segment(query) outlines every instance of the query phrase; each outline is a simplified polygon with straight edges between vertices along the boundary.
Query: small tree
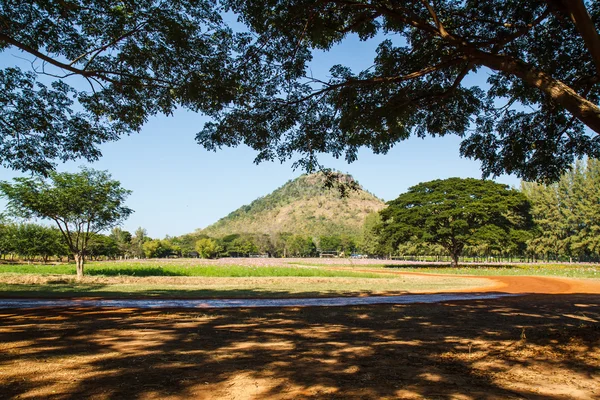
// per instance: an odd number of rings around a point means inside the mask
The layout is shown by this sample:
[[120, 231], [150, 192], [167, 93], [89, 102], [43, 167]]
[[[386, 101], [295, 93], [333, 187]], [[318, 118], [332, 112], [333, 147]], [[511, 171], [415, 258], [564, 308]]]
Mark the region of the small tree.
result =
[[80, 173], [61, 173], [51, 172], [48, 180], [40, 177], [30, 178], [15, 178], [13, 184], [6, 182], [0, 182], [0, 191], [8, 200], [8, 207], [15, 215], [27, 218], [37, 218], [55, 221], [58, 226], [68, 247], [76, 260], [78, 280], [83, 277], [85, 258], [91, 236], [96, 233], [116, 226], [128, 217], [133, 211], [123, 205], [126, 197], [132, 192], [121, 187], [120, 182], [113, 180], [108, 172], [82, 168]]
[[502, 246], [509, 242], [515, 231], [529, 229], [533, 226], [529, 202], [523, 194], [504, 185], [487, 180], [451, 178], [444, 180], [437, 180], [416, 185], [393, 201], [381, 213], [383, 223], [380, 229], [381, 240], [395, 247], [409, 240], [415, 243], [421, 242], [443, 246], [450, 255], [455, 267], [465, 245], [484, 242], [496, 246]]
[[213, 258], [217, 257], [222, 250], [222, 248], [217, 242], [212, 239], [208, 238], [203, 238], [196, 241], [195, 247], [201, 258]]

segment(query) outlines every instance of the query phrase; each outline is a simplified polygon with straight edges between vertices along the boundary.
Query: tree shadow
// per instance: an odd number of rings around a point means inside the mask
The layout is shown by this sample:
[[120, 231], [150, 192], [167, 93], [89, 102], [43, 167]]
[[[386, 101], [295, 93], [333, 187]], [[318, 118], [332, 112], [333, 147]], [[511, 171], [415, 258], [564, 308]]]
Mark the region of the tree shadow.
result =
[[[114, 284], [94, 283], [81, 283], [73, 279], [65, 279], [61, 278], [49, 281], [42, 285], [37, 283], [29, 284], [5, 284], [0, 294], [0, 298], [11, 299], [21, 298], [32, 299], [75, 299], [80, 298], [119, 299], [264, 299], [299, 298], [358, 297], [379, 294], [373, 291], [358, 289], [353, 291], [347, 290], [341, 293], [335, 290], [299, 291], [252, 288], [240, 288], [236, 287], [219, 289], [209, 288], [189, 288], [193, 285], [182, 286], [177, 284], [170, 288], [165, 288], [164, 285], [155, 288], [149, 287], [135, 291], [114, 291]], [[407, 294], [411, 292], [404, 290], [394, 290], [393, 295]]]
[[412, 305], [300, 308], [208, 310], [66, 309], [0, 310], [0, 393], [9, 398], [22, 396], [64, 399], [97, 398], [233, 398], [243, 393], [248, 398], [414, 398], [451, 399], [459, 397], [470, 399], [491, 398], [561, 399], [566, 397], [564, 390], [596, 397], [600, 371], [600, 295], [537, 295], [525, 297]]

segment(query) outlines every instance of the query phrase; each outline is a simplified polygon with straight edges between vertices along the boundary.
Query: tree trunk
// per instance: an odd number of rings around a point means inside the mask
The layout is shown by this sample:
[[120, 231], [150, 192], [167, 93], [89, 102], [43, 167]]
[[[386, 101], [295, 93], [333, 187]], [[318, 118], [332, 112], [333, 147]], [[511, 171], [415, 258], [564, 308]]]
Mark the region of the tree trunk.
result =
[[77, 273], [77, 278], [78, 280], [83, 278], [84, 274], [84, 258], [83, 254], [78, 254], [78, 253], [73, 255], [76, 263]]
[[458, 267], [459, 258], [459, 254], [455, 253], [451, 253], [452, 263], [452, 267]]

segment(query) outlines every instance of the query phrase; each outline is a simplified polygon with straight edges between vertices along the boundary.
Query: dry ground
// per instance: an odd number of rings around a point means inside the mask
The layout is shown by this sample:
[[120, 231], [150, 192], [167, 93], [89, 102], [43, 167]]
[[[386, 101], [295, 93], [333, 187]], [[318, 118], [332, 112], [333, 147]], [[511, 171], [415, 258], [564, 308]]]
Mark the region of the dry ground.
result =
[[423, 305], [217, 310], [54, 309], [0, 310], [0, 398], [47, 399], [335, 399], [393, 399], [600, 399], [600, 281], [536, 277], [493, 277], [495, 285], [486, 289], [501, 292], [537, 294], [503, 299]]

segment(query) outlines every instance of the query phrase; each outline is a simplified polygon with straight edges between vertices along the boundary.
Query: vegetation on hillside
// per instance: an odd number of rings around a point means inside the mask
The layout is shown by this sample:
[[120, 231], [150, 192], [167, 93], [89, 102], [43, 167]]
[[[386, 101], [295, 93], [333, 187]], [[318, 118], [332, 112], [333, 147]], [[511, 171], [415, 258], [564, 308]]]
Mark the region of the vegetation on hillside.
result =
[[[213, 237], [222, 237], [233, 234], [262, 234], [273, 235], [286, 232], [314, 237], [333, 235], [347, 235], [353, 237], [360, 236], [365, 217], [373, 211], [378, 211], [384, 207], [384, 202], [373, 195], [361, 189], [350, 191], [343, 198], [335, 188], [329, 189], [325, 187], [325, 177], [321, 174], [302, 175], [267, 195], [259, 198], [247, 205], [241, 207], [200, 232]], [[341, 176], [346, 179], [353, 179], [345, 174]]]
[[[484, 201], [479, 201], [486, 181], [453, 178], [416, 185], [380, 211], [369, 211], [368, 206], [384, 207], [380, 200], [364, 191], [355, 192], [345, 199], [339, 199], [339, 192], [327, 191], [322, 185], [324, 178], [317, 175], [305, 175], [288, 183], [274, 192], [229, 215], [213, 226], [216, 231], [231, 229], [227, 234], [215, 235], [208, 229], [176, 237], [150, 238], [142, 227], [132, 234], [117, 227], [108, 234], [94, 233], [90, 235], [85, 256], [94, 259], [193, 257], [209, 258], [230, 257], [315, 257], [323, 253], [342, 257], [357, 253], [380, 258], [399, 257], [403, 259], [444, 260], [453, 252], [454, 264], [461, 259], [478, 262], [487, 260], [512, 261], [600, 261], [600, 161], [591, 160], [577, 164], [555, 184], [545, 185], [523, 182], [521, 192], [487, 181], [489, 185], [500, 190]], [[0, 222], [0, 255], [4, 260], [42, 261], [73, 259], [73, 253], [69, 251], [59, 230], [40, 225], [6, 221]], [[296, 224], [282, 228], [276, 225], [275, 214], [298, 209], [309, 215], [317, 210], [305, 207], [312, 202], [321, 203], [321, 208], [329, 209], [332, 220], [325, 219], [326, 234], [309, 230], [311, 220], [296, 219]], [[259, 232], [244, 232], [241, 227], [251, 227]], [[356, 204], [363, 204], [357, 211], [350, 208]], [[343, 220], [349, 223], [340, 229]], [[341, 212], [349, 213], [346, 219]], [[352, 219], [360, 214], [360, 220]]]

